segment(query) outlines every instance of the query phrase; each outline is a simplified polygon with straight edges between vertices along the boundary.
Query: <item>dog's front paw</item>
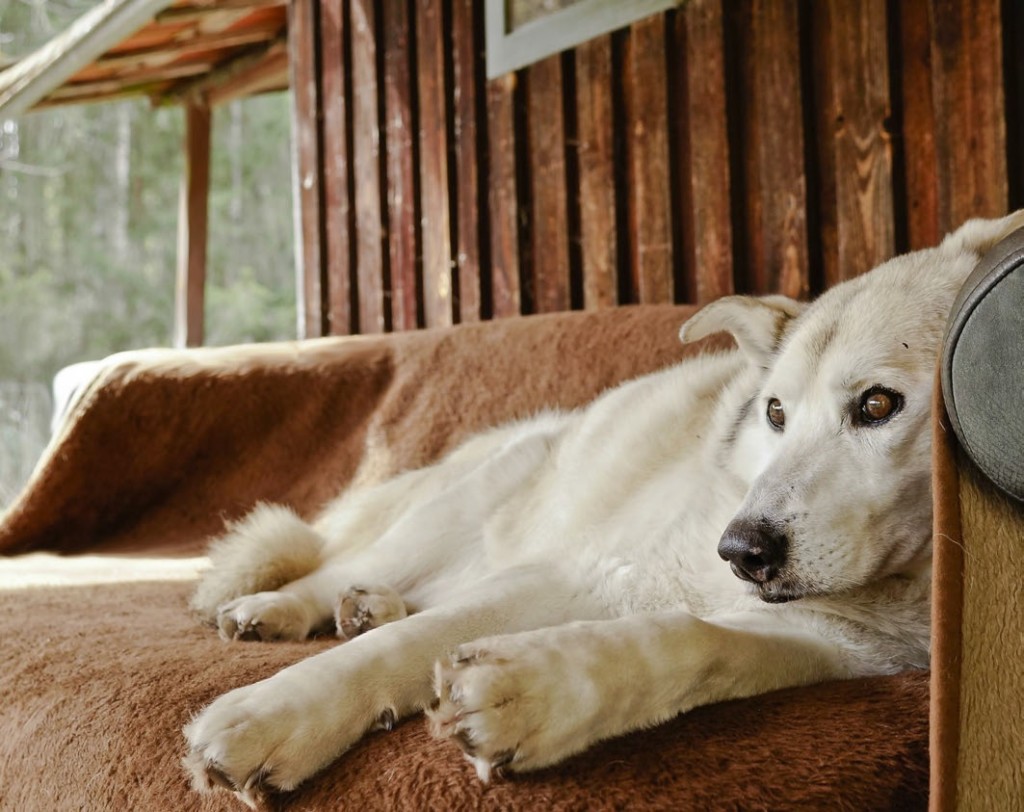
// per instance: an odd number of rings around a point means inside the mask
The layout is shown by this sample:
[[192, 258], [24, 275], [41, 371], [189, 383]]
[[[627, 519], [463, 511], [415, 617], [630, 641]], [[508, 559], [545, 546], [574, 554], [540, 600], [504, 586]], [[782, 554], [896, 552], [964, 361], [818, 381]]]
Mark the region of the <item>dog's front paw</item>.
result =
[[564, 678], [557, 653], [540, 646], [533, 648], [523, 636], [485, 640], [461, 646], [451, 656], [448, 662], [437, 662], [435, 674], [436, 702], [428, 712], [432, 734], [439, 738], [450, 738], [461, 747], [483, 781], [488, 781], [494, 770], [504, 768], [518, 771], [534, 769], [554, 763], [580, 750], [589, 743], [565, 716], [572, 713], [572, 683]]
[[189, 750], [183, 761], [196, 790], [207, 791], [220, 787], [231, 791], [252, 808], [263, 808], [270, 793], [292, 789], [323, 766], [322, 754], [316, 748], [319, 731], [317, 709], [309, 707], [306, 695], [276, 684], [273, 679], [234, 690], [218, 698], [183, 729]]
[[311, 633], [315, 618], [303, 601], [296, 596], [281, 592], [262, 592], [238, 598], [220, 606], [217, 613], [217, 625], [220, 636], [226, 640], [260, 640], [265, 641], [288, 640], [293, 641], [304, 640]]

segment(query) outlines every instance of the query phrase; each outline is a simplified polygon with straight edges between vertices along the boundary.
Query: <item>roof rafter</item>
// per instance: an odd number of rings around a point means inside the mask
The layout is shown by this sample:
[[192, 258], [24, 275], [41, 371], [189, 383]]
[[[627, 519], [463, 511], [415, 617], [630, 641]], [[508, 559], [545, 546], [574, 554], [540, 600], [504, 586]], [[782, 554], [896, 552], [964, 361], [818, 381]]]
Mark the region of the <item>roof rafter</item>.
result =
[[136, 31], [171, 4], [172, 0], [105, 0], [79, 18], [65, 31], [34, 52], [0, 74], [0, 118], [14, 118], [26, 112], [72, 76], [120, 41]]

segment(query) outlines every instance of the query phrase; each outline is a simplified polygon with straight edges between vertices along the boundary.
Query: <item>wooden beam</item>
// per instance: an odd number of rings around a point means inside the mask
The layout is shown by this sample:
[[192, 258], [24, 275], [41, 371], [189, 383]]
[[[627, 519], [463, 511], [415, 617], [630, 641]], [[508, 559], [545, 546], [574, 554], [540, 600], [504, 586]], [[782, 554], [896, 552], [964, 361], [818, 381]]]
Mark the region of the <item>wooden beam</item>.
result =
[[170, 4], [171, 0], [104, 0], [73, 23], [68, 29], [0, 75], [0, 117], [13, 118], [27, 111], [65, 81], [115, 44], [140, 28], [156, 14]]
[[287, 0], [207, 0], [207, 2], [184, 6], [175, 6], [168, 8], [156, 15], [155, 22], [159, 24], [180, 24], [201, 21], [213, 16], [222, 14], [226, 11], [237, 11], [249, 13], [269, 8], [282, 7], [287, 6]]
[[239, 71], [232, 77], [225, 77], [223, 84], [211, 89], [207, 94], [210, 106], [218, 106], [237, 99], [268, 91], [287, 89], [289, 82], [289, 57], [285, 50], [276, 54], [271, 48], [260, 60]]
[[202, 345], [204, 336], [204, 314], [208, 221], [211, 125], [211, 110], [203, 103], [191, 103], [185, 109], [185, 169], [180, 196], [174, 342], [176, 347], [194, 347]]
[[190, 97], [205, 96], [211, 106], [245, 95], [244, 90], [249, 83], [263, 81], [271, 70], [280, 72], [283, 57], [285, 67], [283, 81], [287, 87], [287, 57], [288, 53], [287, 34], [283, 32], [267, 44], [253, 46], [216, 65], [203, 75], [191, 80], [178, 83], [162, 94], [160, 101], [166, 103], [187, 102]]
[[51, 93], [39, 106], [75, 102], [80, 98], [94, 98], [125, 93], [136, 95], [152, 94], [155, 89], [164, 87], [178, 79], [187, 80], [209, 71], [211, 65], [197, 62], [185, 65], [141, 72], [128, 76], [93, 81], [69, 83]]
[[231, 49], [273, 41], [281, 37], [281, 26], [266, 27], [210, 33], [196, 33], [190, 30], [175, 37], [172, 41], [156, 46], [119, 52], [102, 56], [93, 63], [101, 68], [132, 70], [141, 67], [153, 67], [168, 64], [184, 57], [191, 53]]

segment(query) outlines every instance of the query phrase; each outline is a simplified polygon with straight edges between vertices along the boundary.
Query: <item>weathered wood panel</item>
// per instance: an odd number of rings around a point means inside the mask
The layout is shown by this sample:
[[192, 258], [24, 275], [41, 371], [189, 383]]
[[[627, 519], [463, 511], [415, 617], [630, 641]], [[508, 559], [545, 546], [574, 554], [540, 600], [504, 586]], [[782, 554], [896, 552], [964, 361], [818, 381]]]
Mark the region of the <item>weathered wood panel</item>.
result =
[[380, 169], [380, 123], [378, 107], [378, 92], [375, 0], [351, 0], [351, 44], [353, 160], [358, 313], [359, 332], [364, 333], [382, 333], [385, 327], [384, 300], [385, 268], [384, 253], [384, 227], [381, 202], [382, 184]]
[[185, 169], [181, 189], [178, 228], [177, 274], [174, 333], [176, 347], [194, 347], [203, 345], [206, 267], [208, 231], [208, 206], [210, 177], [211, 109], [201, 102], [194, 102], [185, 106], [185, 140], [184, 147]]
[[[906, 174], [909, 242], [911, 248], [934, 244], [940, 236], [972, 216], [992, 216], [1006, 211], [1009, 194], [1006, 131], [1001, 5], [997, 0], [973, 0], [963, 3], [946, 0], [919, 0], [900, 5], [899, 27], [901, 48], [900, 77], [904, 104], [903, 131]], [[1019, 145], [1009, 148], [1019, 152]]]
[[351, 171], [348, 118], [349, 104], [346, 83], [350, 62], [346, 46], [348, 25], [347, 3], [334, 0], [322, 4], [320, 21], [322, 110], [323, 130], [332, 136], [331, 149], [324, 150], [322, 188], [324, 227], [324, 264], [327, 289], [321, 292], [321, 299], [326, 299], [326, 332], [337, 336], [358, 331], [351, 302], [353, 266], [352, 260], [354, 220], [350, 197]]
[[1016, 50], [1024, 39], [1024, 3], [1004, 3], [1001, 23], [1003, 30], [1003, 60], [1006, 67], [1006, 81], [1004, 101], [1006, 130], [1009, 210], [1024, 207], [1024, 150], [1021, 146], [1024, 142], [1024, 59]]
[[630, 195], [629, 210], [631, 261], [636, 301], [643, 303], [672, 302], [674, 297], [672, 273], [673, 249], [667, 103], [668, 97], [665, 46], [665, 18], [656, 16], [633, 25], [626, 46], [624, 80], [626, 84], [627, 134]]
[[567, 204], [564, 118], [562, 107], [562, 73], [560, 59], [556, 54], [527, 68], [527, 92], [528, 150], [530, 169], [530, 223], [531, 255], [529, 287], [536, 312], [553, 312], [569, 309], [569, 236]]
[[579, 180], [578, 194], [581, 232], [581, 258], [583, 282], [583, 305], [587, 310], [613, 306], [618, 303], [617, 274], [617, 208], [615, 174], [615, 111], [613, 97], [612, 52], [611, 37], [605, 36], [576, 48], [576, 119], [577, 125]]
[[815, 5], [814, 31], [816, 76], [820, 83], [819, 150], [821, 189], [820, 234], [826, 288], [865, 272], [895, 254], [892, 144], [888, 129], [891, 118], [887, 40], [887, 0], [867, 0], [855, 4], [845, 0], [828, 0]]
[[675, 18], [677, 52], [670, 55], [669, 74], [677, 72], [683, 98], [677, 103], [682, 119], [675, 129], [679, 134], [681, 159], [677, 174], [681, 188], [679, 217], [681, 221], [684, 246], [684, 280], [687, 284], [686, 299], [701, 304], [734, 293], [732, 234], [730, 150], [726, 100], [723, 0], [691, 0]]
[[479, 160], [477, 144], [480, 112], [478, 101], [478, 87], [483, 78], [484, 54], [481, 29], [474, 13], [475, 0], [451, 0], [452, 32], [453, 84], [452, 88], [454, 153], [457, 193], [455, 269], [458, 275], [459, 297], [457, 308], [460, 322], [478, 321], [482, 315], [481, 290], [487, 287], [487, 270], [481, 262], [480, 232], [481, 200]]
[[936, 244], [941, 234], [939, 203], [939, 178], [937, 173], [936, 112], [932, 89], [932, 32], [928, 2], [898, 3], [898, 19], [893, 21], [899, 26], [899, 78], [903, 105], [902, 128], [907, 234], [910, 250]]
[[444, 66], [445, 32], [441, 0], [421, 0], [416, 4], [417, 76], [419, 104], [420, 210], [422, 242], [422, 279], [425, 322], [428, 327], [453, 324], [452, 291], [452, 258], [450, 225], [447, 128], [447, 95]]
[[809, 268], [807, 238], [807, 199], [804, 163], [803, 98], [800, 69], [798, 5], [787, 0], [746, 0], [742, 10], [739, 50], [742, 56], [739, 106], [746, 110], [744, 138], [746, 185], [746, 220], [747, 254], [745, 260], [750, 292], [759, 293], [777, 292], [794, 297], [805, 297], [809, 290]]
[[[324, 101], [321, 96], [320, 57], [321, 42], [318, 32], [321, 10], [319, 0], [292, 0], [289, 6], [289, 51], [292, 55], [290, 83], [293, 89], [293, 142], [295, 174], [293, 201], [296, 208], [296, 262], [303, 293], [300, 299], [299, 337], [315, 337], [328, 333], [327, 312], [328, 278], [326, 272], [325, 255], [327, 248], [324, 236], [325, 216], [323, 201], [322, 155], [324, 133], [320, 125]], [[332, 132], [331, 150], [338, 148]]]
[[386, 199], [388, 226], [387, 241], [391, 288], [388, 292], [393, 330], [414, 330], [420, 323], [418, 319], [416, 211], [417, 185], [414, 165], [416, 126], [413, 114], [414, 91], [411, 70], [411, 54], [409, 5], [407, 0], [383, 0], [380, 5], [383, 22], [385, 135], [387, 188]]
[[1002, 32], [1000, 18], [1000, 0], [931, 0], [933, 87], [939, 112], [936, 118], [940, 188], [940, 226], [945, 232], [973, 216], [993, 216], [1004, 212], [1007, 204], [1005, 121], [1002, 61]]
[[488, 82], [486, 99], [488, 139], [488, 208], [491, 242], [492, 313], [496, 317], [518, 316], [521, 311], [521, 288], [519, 274], [519, 216], [514, 115], [516, 75], [510, 74]]
[[483, 81], [482, 4], [467, 0], [297, 0], [292, 4], [300, 241], [306, 334], [403, 329], [577, 307], [596, 308], [636, 302], [707, 301], [736, 291], [804, 296], [862, 272], [899, 250], [930, 245], [968, 216], [997, 214], [1022, 195], [1024, 164], [1013, 141], [1021, 129], [1023, 69], [1005, 62], [1024, 13], [1001, 0], [889, 0], [794, 2], [787, 0], [696, 0], [497, 80]]

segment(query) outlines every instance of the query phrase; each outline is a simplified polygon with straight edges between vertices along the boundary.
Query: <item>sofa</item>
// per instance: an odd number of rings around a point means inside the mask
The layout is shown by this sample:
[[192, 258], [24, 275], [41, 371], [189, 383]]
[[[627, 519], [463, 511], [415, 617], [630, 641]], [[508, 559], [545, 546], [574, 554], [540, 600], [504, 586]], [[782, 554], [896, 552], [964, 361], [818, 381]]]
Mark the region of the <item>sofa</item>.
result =
[[[335, 338], [190, 351], [151, 350], [115, 355], [76, 400], [25, 489], [0, 519], [0, 622], [4, 656], [0, 671], [0, 810], [217, 810], [241, 807], [230, 796], [194, 794], [180, 763], [184, 750], [181, 728], [203, 705], [230, 689], [257, 680], [339, 641], [321, 638], [303, 643], [224, 642], [189, 615], [188, 603], [208, 539], [260, 501], [285, 503], [308, 515], [345, 486], [370, 482], [435, 459], [476, 429], [552, 406], [580, 406], [611, 385], [729, 341], [722, 335], [686, 348], [676, 341], [677, 328], [694, 310], [680, 306], [639, 306], [592, 312], [536, 316], [386, 336]], [[487, 809], [504, 810], [719, 809], [1013, 809], [1024, 795], [1021, 773], [1024, 716], [1020, 621], [1022, 506], [977, 468], [943, 411], [939, 386], [935, 416], [935, 654], [932, 671], [834, 682], [700, 708], [653, 729], [617, 738], [552, 769], [481, 784], [457, 747], [430, 739], [422, 718], [407, 719], [390, 732], [375, 732], [300, 789], [272, 801], [279, 809]], [[951, 333], [954, 347], [990, 320], [986, 317]], [[960, 405], [963, 383], [954, 375], [951, 399]]]

